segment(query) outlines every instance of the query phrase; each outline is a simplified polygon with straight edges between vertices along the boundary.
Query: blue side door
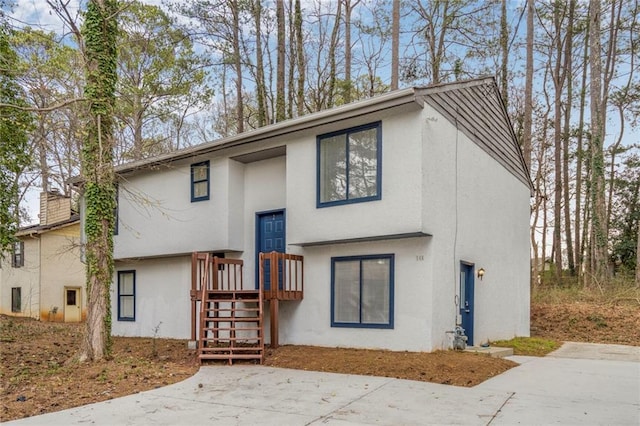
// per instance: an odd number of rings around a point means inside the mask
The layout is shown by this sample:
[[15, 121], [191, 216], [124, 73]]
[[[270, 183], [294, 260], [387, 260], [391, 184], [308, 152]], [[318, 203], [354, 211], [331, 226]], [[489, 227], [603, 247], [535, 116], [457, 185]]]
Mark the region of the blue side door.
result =
[[[258, 264], [259, 260], [258, 255], [260, 252], [267, 253], [274, 251], [284, 253], [285, 251], [285, 214], [284, 210], [257, 213], [257, 238], [256, 247], [257, 251], [256, 256], [256, 289], [259, 284], [259, 269]], [[264, 267], [265, 280], [264, 285], [264, 290], [269, 290], [271, 285], [270, 278], [271, 266], [268, 260]], [[280, 268], [279, 278], [281, 288], [282, 280], [281, 278], [282, 268]]]
[[474, 340], [473, 336], [474, 332], [474, 265], [466, 263], [460, 263], [460, 305], [461, 325], [464, 330], [467, 337], [468, 337], [467, 344], [469, 346], [474, 346]]

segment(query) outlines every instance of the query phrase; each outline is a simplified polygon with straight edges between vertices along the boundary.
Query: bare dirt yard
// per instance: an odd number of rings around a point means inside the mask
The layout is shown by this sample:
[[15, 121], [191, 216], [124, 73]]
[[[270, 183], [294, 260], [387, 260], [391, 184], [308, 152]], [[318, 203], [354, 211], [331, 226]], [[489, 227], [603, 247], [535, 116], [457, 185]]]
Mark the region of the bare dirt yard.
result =
[[[0, 399], [1, 403], [0, 422], [51, 412], [152, 389], [180, 381], [194, 374], [199, 368], [195, 352], [188, 350], [185, 341], [165, 339], [137, 338], [114, 338], [113, 359], [103, 362], [80, 364], [74, 361], [82, 334], [82, 325], [40, 322], [28, 319], [0, 316]], [[464, 386], [473, 386], [514, 366], [513, 362], [475, 354], [446, 351], [419, 353], [292, 346], [283, 346], [276, 350], [267, 349], [265, 365], [319, 371], [383, 376]], [[564, 341], [579, 341], [622, 344], [640, 346], [640, 310], [638, 304], [625, 304], [566, 303], [562, 304], [537, 304], [532, 307], [532, 336]]]

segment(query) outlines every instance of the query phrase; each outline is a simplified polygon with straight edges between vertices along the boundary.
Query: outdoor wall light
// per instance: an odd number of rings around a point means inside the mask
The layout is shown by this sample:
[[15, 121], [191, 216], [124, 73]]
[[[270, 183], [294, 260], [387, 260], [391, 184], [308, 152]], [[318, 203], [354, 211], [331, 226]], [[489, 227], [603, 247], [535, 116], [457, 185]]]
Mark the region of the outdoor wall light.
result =
[[485, 272], [484, 268], [479, 268], [481, 269], [478, 269], [477, 273], [477, 277], [481, 280], [482, 280], [485, 273]]

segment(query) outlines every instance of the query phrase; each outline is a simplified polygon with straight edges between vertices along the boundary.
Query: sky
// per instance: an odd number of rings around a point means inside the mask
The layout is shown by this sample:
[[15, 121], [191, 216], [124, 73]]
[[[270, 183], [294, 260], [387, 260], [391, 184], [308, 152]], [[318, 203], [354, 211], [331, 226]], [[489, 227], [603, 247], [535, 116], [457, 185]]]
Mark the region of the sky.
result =
[[[12, 0], [15, 5], [12, 11], [8, 11], [8, 16], [10, 16], [15, 26], [32, 25], [43, 29], [47, 31], [53, 31], [60, 34], [69, 34], [69, 29], [64, 26], [58, 16], [52, 11], [46, 0]], [[34, 222], [37, 221], [37, 215], [39, 207], [38, 200], [38, 190], [34, 190], [29, 193], [27, 199], [28, 200], [27, 207]], [[512, 27], [516, 24], [520, 16], [516, 11], [522, 6], [523, 0], [513, 0], [507, 3], [512, 15], [510, 23]], [[640, 136], [637, 130], [635, 131], [628, 126], [625, 130], [624, 144], [629, 145], [633, 143], [640, 143]], [[86, 0], [70, 0], [69, 5], [70, 11], [75, 14], [86, 2]], [[608, 124], [608, 130], [611, 134], [608, 140], [613, 140], [619, 132], [619, 124], [613, 121]], [[143, 0], [144, 3], [162, 6], [162, 0]], [[525, 23], [523, 18], [519, 25], [519, 31], [525, 31]], [[380, 76], [385, 77], [382, 72]], [[611, 119], [612, 114], [608, 115]]]

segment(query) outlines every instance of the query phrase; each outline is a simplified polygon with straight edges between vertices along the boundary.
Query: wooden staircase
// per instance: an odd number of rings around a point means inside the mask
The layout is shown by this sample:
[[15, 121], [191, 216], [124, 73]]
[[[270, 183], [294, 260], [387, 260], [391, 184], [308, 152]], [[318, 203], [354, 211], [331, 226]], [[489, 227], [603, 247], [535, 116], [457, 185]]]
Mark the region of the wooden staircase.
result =
[[303, 299], [303, 282], [304, 272], [302, 256], [275, 252], [259, 254], [259, 280], [257, 289], [244, 289], [243, 284], [243, 261], [238, 259], [226, 259], [213, 256], [208, 253], [193, 252], [192, 257], [191, 318], [191, 341], [197, 341], [199, 360], [227, 360], [231, 365], [235, 359], [257, 360], [262, 364], [264, 359], [264, 340], [263, 317], [264, 302], [269, 300], [270, 312], [270, 344], [272, 348], [278, 348], [278, 316], [280, 300], [298, 301]]
[[205, 253], [194, 253], [193, 257], [195, 274], [194, 281], [199, 280], [199, 288], [192, 292], [192, 303], [200, 302], [199, 320], [198, 356], [201, 363], [205, 360], [227, 360], [230, 365], [236, 360], [254, 359], [262, 363], [264, 358], [263, 313], [263, 292], [259, 289], [244, 289], [242, 281], [243, 260], [215, 258]]

